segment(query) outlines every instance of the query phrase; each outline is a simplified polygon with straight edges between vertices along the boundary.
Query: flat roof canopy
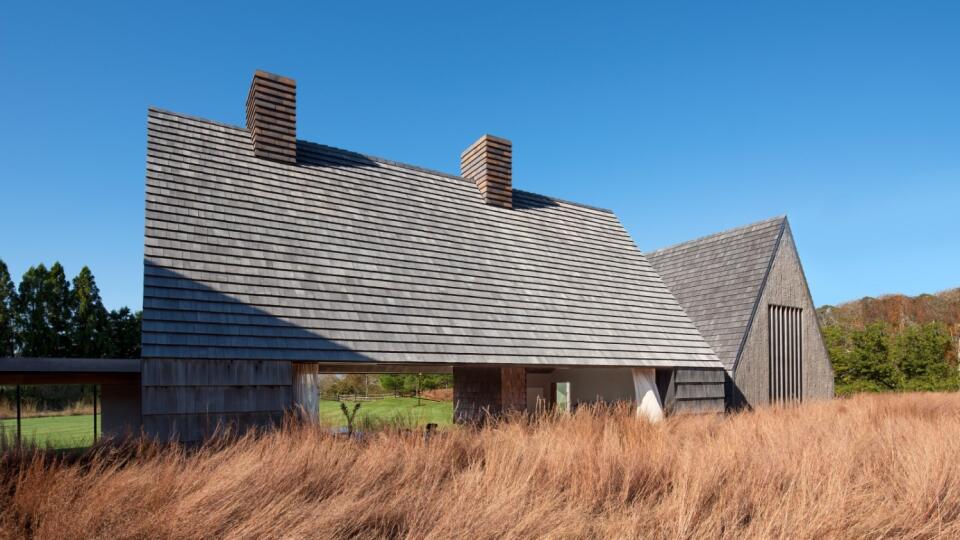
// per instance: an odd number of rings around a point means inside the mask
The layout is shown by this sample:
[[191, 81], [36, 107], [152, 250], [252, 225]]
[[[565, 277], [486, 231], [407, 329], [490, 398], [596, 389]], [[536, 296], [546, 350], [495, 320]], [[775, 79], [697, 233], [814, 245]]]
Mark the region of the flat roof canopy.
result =
[[136, 383], [139, 379], [141, 359], [77, 358], [52, 358], [8, 357], [0, 359], [0, 384], [7, 385], [56, 384], [117, 384]]

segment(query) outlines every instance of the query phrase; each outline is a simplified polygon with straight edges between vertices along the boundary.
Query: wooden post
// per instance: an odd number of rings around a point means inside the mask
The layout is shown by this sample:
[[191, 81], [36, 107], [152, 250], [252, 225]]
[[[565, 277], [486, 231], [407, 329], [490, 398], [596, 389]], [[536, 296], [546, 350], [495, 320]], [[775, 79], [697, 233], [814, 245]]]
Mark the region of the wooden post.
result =
[[97, 442], [98, 432], [98, 421], [97, 416], [98, 412], [97, 399], [97, 386], [95, 383], [93, 386], [93, 440], [95, 444]]
[[16, 421], [17, 441], [17, 445], [20, 446], [21, 442], [21, 402], [22, 398], [21, 391], [21, 386], [17, 384], [16, 389]]

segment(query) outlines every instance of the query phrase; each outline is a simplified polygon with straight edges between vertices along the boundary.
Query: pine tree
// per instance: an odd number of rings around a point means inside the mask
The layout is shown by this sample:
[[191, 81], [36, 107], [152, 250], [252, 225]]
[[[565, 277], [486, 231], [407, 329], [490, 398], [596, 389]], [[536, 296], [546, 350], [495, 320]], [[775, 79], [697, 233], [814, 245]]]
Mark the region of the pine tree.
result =
[[41, 264], [34, 267], [30, 267], [22, 276], [16, 297], [15, 321], [16, 319], [17, 346], [22, 356], [29, 357], [36, 357], [49, 356], [53, 349], [53, 342], [52, 333], [47, 321], [45, 295], [45, 284], [47, 280], [48, 270]]
[[109, 324], [109, 344], [107, 355], [114, 358], [139, 358], [141, 354], [141, 340], [142, 312], [138, 311], [133, 314], [127, 306], [117, 310], [111, 310], [108, 316]]
[[45, 282], [44, 300], [46, 304], [46, 314], [53, 340], [51, 355], [59, 357], [73, 356], [72, 345], [70, 339], [73, 310], [73, 300], [70, 288], [70, 284], [67, 279], [63, 268], [59, 262], [55, 262], [50, 269]]
[[16, 290], [6, 265], [1, 259], [0, 262], [0, 357], [6, 357], [13, 356], [15, 352], [15, 336]]
[[73, 311], [72, 322], [70, 332], [71, 356], [93, 358], [107, 356], [109, 347], [110, 333], [107, 310], [104, 308], [94, 276], [88, 267], [84, 266], [79, 273], [73, 280], [71, 307]]

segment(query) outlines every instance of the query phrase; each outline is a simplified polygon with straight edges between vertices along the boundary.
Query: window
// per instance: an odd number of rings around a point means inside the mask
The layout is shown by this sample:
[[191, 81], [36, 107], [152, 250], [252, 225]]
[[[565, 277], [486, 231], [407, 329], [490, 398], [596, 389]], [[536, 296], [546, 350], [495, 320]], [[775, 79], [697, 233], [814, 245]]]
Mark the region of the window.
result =
[[556, 391], [555, 402], [558, 409], [564, 411], [571, 411], [570, 390], [570, 382], [557, 382], [555, 385]]
[[800, 308], [774, 305], [770, 305], [768, 309], [769, 325], [769, 396], [772, 403], [798, 401], [802, 400], [802, 376], [803, 372], [801, 322], [802, 311]]

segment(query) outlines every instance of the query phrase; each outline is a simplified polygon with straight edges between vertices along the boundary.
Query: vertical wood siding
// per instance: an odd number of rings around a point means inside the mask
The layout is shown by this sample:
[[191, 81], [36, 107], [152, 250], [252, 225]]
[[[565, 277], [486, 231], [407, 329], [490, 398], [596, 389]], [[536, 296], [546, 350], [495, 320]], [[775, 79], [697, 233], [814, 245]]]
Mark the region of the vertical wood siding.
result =
[[213, 434], [218, 429], [245, 429], [275, 425], [281, 421], [284, 414], [293, 404], [291, 362], [276, 361], [168, 359], [148, 358], [142, 363], [142, 415], [145, 433], [163, 440], [174, 438], [183, 441], [198, 441]]
[[[813, 302], [809, 292], [789, 226], [785, 230], [758, 303], [757, 313], [749, 330], [733, 374], [733, 380], [728, 397], [731, 407], [753, 407], [770, 403], [776, 391], [774, 384], [786, 384], [788, 375], [795, 378], [795, 388], [801, 400], [829, 398], [834, 396], [833, 372], [827, 352], [822, 340]], [[799, 370], [785, 371], [781, 374], [772, 373], [770, 357], [772, 343], [777, 343], [772, 318], [769, 314], [772, 306], [791, 306], [800, 310], [799, 329], [791, 345], [792, 354], [801, 358]]]
[[803, 312], [800, 308], [777, 305], [769, 305], [768, 310], [769, 338], [769, 398], [771, 402], [802, 401], [803, 346], [801, 317]]

